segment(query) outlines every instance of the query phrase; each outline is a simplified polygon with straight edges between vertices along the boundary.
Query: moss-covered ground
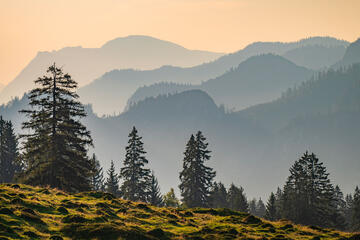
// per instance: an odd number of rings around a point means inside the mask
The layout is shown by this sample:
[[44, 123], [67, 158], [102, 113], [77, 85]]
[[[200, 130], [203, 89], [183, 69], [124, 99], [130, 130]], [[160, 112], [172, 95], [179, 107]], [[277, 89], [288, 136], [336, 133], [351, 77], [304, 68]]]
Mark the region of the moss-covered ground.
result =
[[55, 240], [68, 239], [102, 239], [106, 240], [119, 239], [247, 239], [332, 239], [347, 239], [356, 240], [360, 239], [360, 234], [339, 232], [331, 229], [324, 229], [316, 227], [307, 227], [296, 225], [286, 221], [270, 222], [245, 213], [237, 212], [226, 209], [185, 209], [159, 208], [147, 204], [128, 201], [116, 198], [110, 194], [98, 192], [86, 192], [75, 194], [70, 194], [54, 189], [31, 187], [26, 185], [10, 184], [1, 184], [0, 189], [0, 239], [51, 239]]

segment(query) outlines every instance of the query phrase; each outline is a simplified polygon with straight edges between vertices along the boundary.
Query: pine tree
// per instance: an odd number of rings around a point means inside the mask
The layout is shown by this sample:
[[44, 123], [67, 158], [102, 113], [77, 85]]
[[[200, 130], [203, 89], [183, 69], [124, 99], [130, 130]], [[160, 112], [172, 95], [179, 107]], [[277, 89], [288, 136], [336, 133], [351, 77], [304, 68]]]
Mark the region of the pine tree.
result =
[[120, 177], [122, 180], [122, 184], [120, 188], [123, 198], [134, 201], [141, 201], [146, 202], [150, 186], [151, 186], [151, 173], [149, 169], [145, 168], [145, 166], [148, 162], [145, 156], [146, 153], [143, 146], [142, 137], [138, 136], [138, 131], [134, 126], [129, 136], [128, 146], [126, 148], [126, 153], [124, 162], [123, 167], [120, 171]]
[[176, 196], [173, 188], [171, 188], [170, 191], [163, 196], [163, 202], [165, 207], [174, 207], [176, 208], [180, 206], [180, 203]]
[[103, 169], [100, 165], [100, 163], [95, 154], [94, 153], [90, 160], [92, 168], [92, 172], [90, 180], [90, 185], [91, 183], [92, 190], [97, 191], [104, 191], [104, 184]]
[[116, 196], [119, 196], [119, 179], [115, 171], [114, 163], [112, 160], [111, 163], [109, 170], [107, 172], [108, 176], [105, 183], [105, 191], [112, 194]]
[[188, 141], [184, 155], [183, 165], [183, 169], [180, 173], [180, 179], [181, 183], [179, 186], [181, 193], [183, 203], [188, 207], [208, 207], [210, 204], [210, 195], [213, 183], [213, 180], [216, 174], [213, 169], [204, 165], [205, 161], [210, 160], [210, 152], [207, 148], [209, 144], [205, 142], [206, 138], [203, 136], [201, 131], [197, 131], [196, 138], [192, 135]]
[[162, 206], [163, 204], [163, 199], [161, 194], [159, 185], [157, 180], [154, 174], [154, 172], [152, 172], [151, 177], [151, 181], [150, 188], [148, 193], [147, 202], [155, 206]]
[[2, 119], [2, 116], [0, 116], [0, 183], [5, 182], [13, 182], [15, 174], [19, 174], [22, 169], [22, 166], [19, 160], [18, 146], [18, 142], [16, 137], [14, 131], [11, 121], [6, 121]]
[[359, 231], [360, 229], [360, 190], [358, 186], [355, 189], [354, 196], [353, 194], [352, 211], [352, 230], [355, 231]]
[[347, 194], [345, 198], [345, 214], [346, 230], [351, 230], [353, 225], [353, 198], [351, 194]]
[[29, 133], [21, 136], [25, 141], [23, 157], [25, 162], [26, 168], [20, 179], [23, 183], [42, 186], [49, 185], [49, 186], [72, 192], [84, 191], [90, 189], [90, 185], [89, 181], [91, 173], [91, 169], [90, 162], [87, 156], [87, 147], [92, 145], [92, 141], [90, 133], [80, 121], [81, 118], [86, 117], [83, 105], [77, 101], [78, 96], [75, 91], [77, 84], [69, 74], [64, 74], [61, 68], [56, 67], [55, 63], [47, 69], [47, 75], [39, 78], [34, 82], [40, 86], [32, 90], [29, 95], [31, 110], [24, 110], [20, 111], [30, 119], [22, 124], [23, 129], [27, 129]]
[[249, 212], [249, 207], [244, 191], [245, 190], [241, 187], [237, 187], [233, 184], [232, 183], [228, 191], [228, 200], [229, 208], [233, 210], [245, 212]]
[[334, 191], [333, 202], [331, 206], [333, 213], [332, 211], [331, 221], [337, 229], [345, 230], [346, 228], [346, 215], [345, 217], [346, 211], [346, 204], [343, 193], [338, 185], [336, 185], [334, 189]]
[[267, 202], [266, 209], [265, 218], [268, 220], [273, 221], [278, 220], [277, 216], [278, 216], [277, 212], [276, 203], [276, 198], [274, 193], [272, 191], [270, 195], [270, 196]]
[[265, 216], [266, 210], [265, 204], [263, 202], [261, 198], [260, 198], [257, 203], [256, 206], [256, 216], [263, 218]]
[[316, 225], [326, 227], [331, 227], [335, 224], [331, 221], [331, 217], [334, 211], [333, 202], [334, 192], [334, 188], [330, 182], [326, 169], [316, 156], [313, 153], [309, 155], [307, 151], [300, 159], [296, 161], [290, 169], [290, 175], [284, 187], [282, 200], [283, 204], [282, 209], [284, 217], [297, 223], [308, 225]]
[[253, 215], [257, 216], [257, 205], [256, 207], [257, 203], [257, 201], [254, 197], [251, 201], [250, 200], [248, 204], [249, 208], [249, 213]]
[[221, 182], [217, 183], [215, 182], [213, 185], [213, 187], [210, 196], [210, 200], [211, 202], [210, 207], [215, 208], [226, 208], [228, 207], [227, 198], [227, 191], [225, 187]]
[[282, 191], [278, 186], [277, 191], [275, 195], [275, 197], [276, 201], [275, 199], [276, 215], [276, 219], [281, 219], [283, 216], [283, 212], [284, 212], [282, 208], [284, 204], [283, 203], [283, 193]]

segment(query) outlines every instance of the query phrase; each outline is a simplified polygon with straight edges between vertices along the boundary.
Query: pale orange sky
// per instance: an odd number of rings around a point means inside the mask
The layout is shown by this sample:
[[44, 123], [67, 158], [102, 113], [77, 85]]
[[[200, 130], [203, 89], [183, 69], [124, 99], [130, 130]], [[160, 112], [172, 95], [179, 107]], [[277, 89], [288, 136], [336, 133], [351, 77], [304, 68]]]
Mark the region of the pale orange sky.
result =
[[240, 49], [253, 41], [292, 41], [311, 36], [331, 36], [350, 41], [356, 40], [360, 35], [360, 0], [0, 0], [0, 83], [8, 83], [18, 74], [39, 51], [45, 51], [57, 50], [66, 46], [101, 47], [105, 42], [114, 38], [130, 35], [148, 35], [177, 43], [187, 48], [223, 52], [232, 52]]

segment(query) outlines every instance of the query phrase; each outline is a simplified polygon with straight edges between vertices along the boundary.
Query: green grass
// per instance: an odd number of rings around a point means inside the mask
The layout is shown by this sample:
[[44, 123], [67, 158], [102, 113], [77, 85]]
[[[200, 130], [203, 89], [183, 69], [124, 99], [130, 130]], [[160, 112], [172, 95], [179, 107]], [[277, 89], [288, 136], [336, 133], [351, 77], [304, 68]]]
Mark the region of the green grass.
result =
[[107, 193], [93, 192], [87, 192], [75, 194], [70, 194], [54, 189], [40, 188], [14, 184], [1, 184], [0, 189], [0, 239], [51, 239], [55, 240], [68, 239], [147, 239], [252, 239], [314, 239], [347, 239], [355, 240], [360, 239], [360, 234], [339, 232], [334, 230], [296, 225], [286, 221], [270, 222], [247, 214], [226, 209], [206, 209], [200, 208], [190, 209], [159, 208], [147, 204], [128, 201], [116, 198]]

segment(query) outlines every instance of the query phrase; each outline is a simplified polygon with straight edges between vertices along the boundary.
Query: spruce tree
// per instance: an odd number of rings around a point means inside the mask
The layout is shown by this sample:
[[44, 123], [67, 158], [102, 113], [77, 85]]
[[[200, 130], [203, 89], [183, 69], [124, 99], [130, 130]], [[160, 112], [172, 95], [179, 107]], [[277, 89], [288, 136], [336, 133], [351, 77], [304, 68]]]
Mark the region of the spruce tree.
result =
[[163, 199], [161, 194], [159, 185], [157, 180], [154, 174], [154, 172], [152, 172], [151, 177], [151, 181], [150, 188], [148, 193], [147, 202], [155, 206], [162, 206], [163, 204]]
[[205, 161], [209, 160], [211, 151], [207, 149], [208, 145], [209, 144], [205, 142], [206, 140], [201, 131], [198, 131], [195, 138], [192, 134], [187, 144], [185, 152], [184, 151], [183, 169], [180, 173], [180, 179], [181, 183], [179, 186], [181, 193], [183, 203], [188, 207], [210, 207], [210, 195], [213, 183], [213, 180], [216, 174], [212, 168], [205, 166]]
[[308, 225], [316, 225], [326, 227], [333, 227], [335, 222], [332, 222], [331, 217], [334, 212], [333, 202], [334, 192], [334, 188], [329, 179], [326, 169], [316, 156], [313, 153], [309, 155], [307, 151], [300, 159], [296, 161], [290, 169], [290, 175], [284, 187], [283, 195], [282, 199], [283, 203], [282, 211], [284, 217], [297, 223]]
[[69, 74], [64, 74], [61, 68], [56, 67], [55, 63], [49, 67], [45, 76], [38, 78], [34, 84], [40, 85], [29, 93], [30, 109], [19, 111], [25, 114], [28, 120], [21, 126], [30, 133], [20, 136], [25, 140], [23, 157], [25, 162], [26, 168], [20, 179], [24, 183], [33, 185], [48, 186], [72, 192], [90, 190], [90, 185], [89, 181], [91, 173], [91, 169], [90, 162], [87, 156], [87, 147], [92, 145], [92, 140], [89, 132], [81, 122], [80, 119], [86, 116], [83, 105], [77, 100], [78, 96], [75, 91], [77, 84]]
[[18, 142], [16, 137], [14, 131], [11, 121], [6, 121], [2, 119], [2, 116], [0, 116], [0, 183], [7, 182], [13, 182], [15, 174], [19, 174], [22, 169], [22, 166], [19, 160], [18, 146]]
[[211, 202], [210, 207], [215, 208], [226, 208], [228, 207], [227, 198], [227, 191], [225, 187], [221, 182], [217, 183], [215, 182], [213, 185], [212, 192], [211, 190], [210, 200]]
[[142, 139], [138, 134], [137, 130], [134, 126], [129, 136], [128, 146], [126, 148], [126, 153], [124, 162], [123, 166], [120, 171], [120, 177], [122, 180], [122, 184], [120, 188], [123, 198], [134, 201], [141, 201], [146, 202], [147, 200], [149, 189], [151, 185], [151, 173], [149, 169], [144, 166], [149, 163], [145, 156], [146, 152], [144, 150]]
[[248, 204], [249, 208], [249, 213], [253, 215], [257, 216], [257, 201], [254, 197], [252, 200], [250, 200]]
[[163, 196], [163, 202], [165, 207], [175, 207], [175, 208], [180, 206], [180, 203], [176, 196], [173, 188], [171, 188], [170, 191]]
[[353, 198], [351, 194], [347, 194], [345, 198], [345, 216], [346, 230], [351, 230], [353, 225]]
[[263, 218], [264, 217], [266, 213], [266, 209], [265, 205], [262, 200], [261, 198], [260, 198], [257, 203], [256, 206], [256, 216]]
[[112, 160], [111, 163], [109, 170], [107, 172], [108, 175], [105, 184], [105, 191], [112, 194], [116, 196], [119, 196], [119, 179], [117, 175], [115, 170], [114, 163]]
[[277, 215], [276, 200], [275, 193], [271, 192], [270, 196], [267, 202], [265, 216], [266, 219], [272, 221], [279, 220], [277, 219], [278, 213]]
[[353, 196], [352, 209], [352, 230], [355, 231], [360, 231], [360, 190], [358, 186], [356, 186], [355, 191]]
[[104, 191], [104, 184], [103, 169], [100, 165], [100, 163], [95, 154], [94, 153], [90, 160], [92, 168], [92, 172], [90, 180], [90, 185], [91, 183], [92, 190], [97, 191]]
[[244, 190], [242, 187], [238, 187], [233, 184], [232, 183], [228, 191], [228, 200], [229, 208], [233, 210], [244, 212], [249, 212], [249, 207], [247, 199], [245, 195]]

